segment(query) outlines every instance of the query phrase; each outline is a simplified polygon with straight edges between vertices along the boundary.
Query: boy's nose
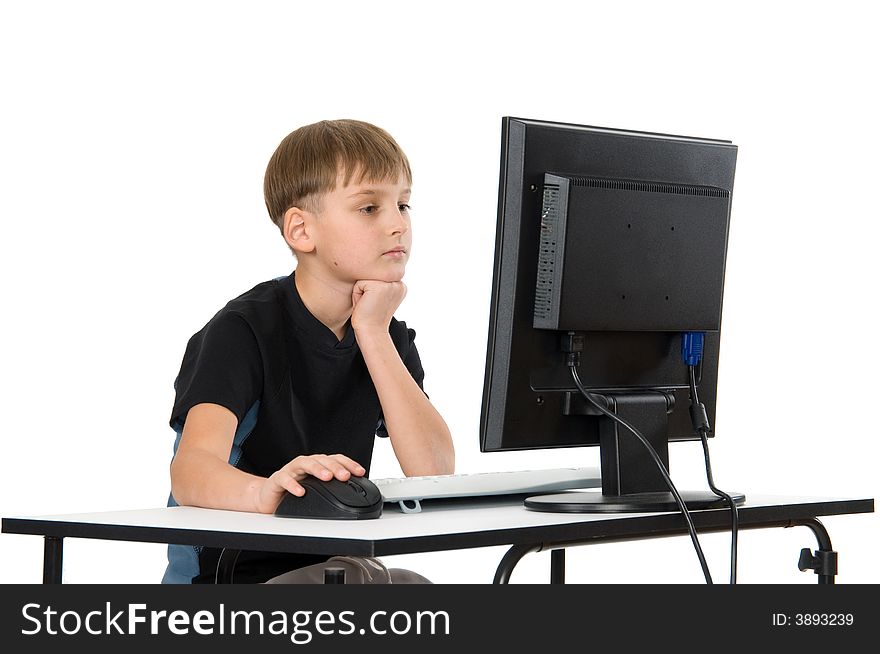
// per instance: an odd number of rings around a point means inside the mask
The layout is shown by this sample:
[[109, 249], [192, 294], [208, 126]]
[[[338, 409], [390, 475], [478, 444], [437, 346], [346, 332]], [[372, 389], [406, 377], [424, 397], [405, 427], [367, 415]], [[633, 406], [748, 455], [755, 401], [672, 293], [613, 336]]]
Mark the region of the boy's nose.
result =
[[389, 227], [389, 232], [393, 235], [404, 234], [408, 229], [408, 224], [406, 218], [398, 212], [395, 218], [391, 220]]

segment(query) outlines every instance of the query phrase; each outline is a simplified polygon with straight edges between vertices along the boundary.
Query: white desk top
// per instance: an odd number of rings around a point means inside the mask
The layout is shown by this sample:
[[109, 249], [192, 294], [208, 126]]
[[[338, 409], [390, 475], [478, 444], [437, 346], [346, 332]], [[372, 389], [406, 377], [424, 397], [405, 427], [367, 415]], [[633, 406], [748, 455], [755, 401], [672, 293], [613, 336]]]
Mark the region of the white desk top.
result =
[[[121, 511], [4, 518], [4, 520], [52, 523], [71, 523], [125, 527], [217, 532], [310, 538], [378, 541], [502, 530], [636, 519], [661, 514], [593, 514], [547, 513], [525, 510], [520, 499], [508, 499], [475, 502], [461, 501], [432, 504], [425, 501], [421, 513], [407, 514], [387, 505], [381, 518], [369, 520], [326, 520], [277, 517], [270, 515], [189, 507], [170, 507]], [[742, 509], [780, 506], [834, 504], [856, 501], [865, 502], [864, 498], [832, 498], [789, 496], [748, 495]], [[711, 511], [727, 513], [730, 509], [722, 508]], [[831, 511], [824, 514], [847, 513], [851, 511]], [[4, 525], [4, 531], [19, 532]]]

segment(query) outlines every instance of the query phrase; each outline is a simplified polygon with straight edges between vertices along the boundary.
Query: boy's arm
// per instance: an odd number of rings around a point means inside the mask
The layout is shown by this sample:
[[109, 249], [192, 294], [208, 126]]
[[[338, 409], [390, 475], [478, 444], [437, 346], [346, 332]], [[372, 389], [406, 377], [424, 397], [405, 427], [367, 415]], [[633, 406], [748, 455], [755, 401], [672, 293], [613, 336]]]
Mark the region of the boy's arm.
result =
[[405, 296], [406, 289], [401, 282], [392, 283], [365, 281], [355, 284], [354, 310], [351, 324], [381, 403], [384, 419], [395, 454], [405, 475], [412, 476], [451, 474], [454, 470], [454, 448], [448, 426], [410, 374], [395, 347], [388, 330], [391, 315]]
[[260, 477], [242, 471], [227, 463], [238, 422], [235, 414], [224, 406], [208, 403], [194, 405], [188, 412], [178, 449], [171, 465], [172, 494], [179, 505], [267, 513], [273, 513], [286, 491], [301, 497], [305, 492], [298, 481], [309, 475], [328, 480], [334, 477], [344, 481], [352, 475], [361, 476], [366, 471], [358, 463], [342, 455], [317, 455], [297, 457], [267, 478]]
[[244, 511], [257, 511], [254, 497], [256, 487], [265, 480], [237, 469], [227, 463], [237, 425], [237, 419], [234, 413], [225, 407], [217, 404], [203, 403], [191, 408], [187, 414], [182, 436], [171, 466], [172, 494], [177, 504]]

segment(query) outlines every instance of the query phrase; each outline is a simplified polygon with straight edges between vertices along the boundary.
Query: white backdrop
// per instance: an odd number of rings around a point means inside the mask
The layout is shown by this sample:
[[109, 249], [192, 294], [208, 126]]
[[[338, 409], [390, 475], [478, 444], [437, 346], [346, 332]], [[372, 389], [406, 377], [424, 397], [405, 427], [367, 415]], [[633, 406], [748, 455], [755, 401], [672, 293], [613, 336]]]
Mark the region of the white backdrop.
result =
[[[4, 420], [0, 516], [34, 515], [164, 506], [173, 434], [167, 424], [176, 375], [187, 339], [228, 300], [269, 277], [290, 273], [294, 262], [263, 206], [261, 183], [268, 157], [287, 132], [318, 119], [350, 117], [371, 121], [390, 131], [406, 151], [414, 168], [414, 249], [407, 275], [408, 296], [397, 315], [416, 329], [429, 393], [454, 434], [459, 472], [598, 464], [595, 448], [481, 455], [478, 434], [493, 257], [501, 119], [504, 115], [733, 140], [739, 147], [726, 281], [714, 462], [716, 484], [748, 493], [877, 496], [877, 236], [877, 165], [876, 34], [859, 3], [790, 2], [713, 4], [702, 2], [449, 2], [437, 4], [398, 2], [261, 2], [154, 2], [4, 2], [0, 27], [0, 196], [3, 310], [1, 395]], [[568, 553], [569, 581], [699, 583], [703, 577], [687, 537], [577, 548]], [[64, 571], [66, 582], [156, 582], [166, 565], [162, 545], [66, 539]], [[799, 548], [816, 546], [811, 533], [803, 528], [740, 534], [740, 582], [815, 583], [795, 567]], [[839, 582], [877, 582], [878, 517], [863, 514], [825, 519], [840, 558]], [[503, 547], [388, 558], [440, 582], [490, 582]], [[39, 582], [43, 545], [40, 537], [1, 535], [0, 582]], [[671, 447], [672, 473], [680, 488], [704, 484], [700, 445], [688, 442]], [[728, 536], [702, 537], [716, 582], [727, 580]], [[549, 554], [530, 555], [515, 571], [512, 582], [545, 582], [549, 573]], [[388, 443], [379, 442], [374, 457], [373, 477], [400, 475]]]

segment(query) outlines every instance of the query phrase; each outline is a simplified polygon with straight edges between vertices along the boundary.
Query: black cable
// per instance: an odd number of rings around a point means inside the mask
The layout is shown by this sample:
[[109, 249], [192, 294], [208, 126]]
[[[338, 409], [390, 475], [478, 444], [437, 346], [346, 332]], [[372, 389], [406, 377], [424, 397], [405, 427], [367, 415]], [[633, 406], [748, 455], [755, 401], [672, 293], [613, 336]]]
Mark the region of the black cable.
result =
[[[708, 484], [714, 494], [725, 499], [730, 507], [731, 511], [731, 543], [730, 584], [736, 584], [737, 570], [738, 526], [738, 512], [735, 500], [727, 493], [715, 487], [711, 467], [707, 436], [710, 430], [707, 426], [695, 429], [701, 439], [704, 455]], [[689, 366], [690, 376], [690, 389], [692, 406], [700, 406], [697, 390], [694, 366]]]
[[713, 583], [707, 563], [697, 537], [696, 530], [687, 507], [673, 483], [665, 466], [656, 451], [646, 438], [634, 427], [625, 420], [602, 406], [584, 387], [578, 375], [575, 360], [570, 360], [569, 365], [574, 382], [587, 401], [604, 415], [619, 423], [632, 432], [647, 449], [649, 454], [657, 465], [665, 481], [676, 501], [687, 523], [689, 533], [698, 557], [707, 584]]

